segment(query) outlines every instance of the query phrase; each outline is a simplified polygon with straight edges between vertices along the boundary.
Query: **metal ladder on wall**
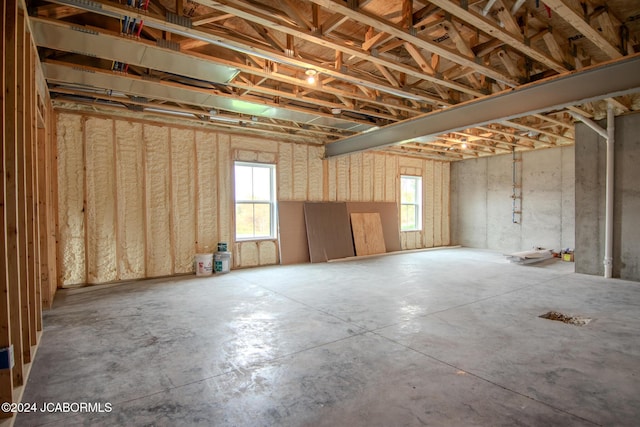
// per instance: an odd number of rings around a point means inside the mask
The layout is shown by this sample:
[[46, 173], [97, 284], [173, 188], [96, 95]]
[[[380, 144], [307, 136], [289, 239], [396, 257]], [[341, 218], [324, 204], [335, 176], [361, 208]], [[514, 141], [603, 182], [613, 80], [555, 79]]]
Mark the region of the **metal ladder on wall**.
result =
[[511, 194], [512, 202], [512, 222], [519, 225], [522, 221], [522, 153], [514, 150], [512, 154], [512, 196]]

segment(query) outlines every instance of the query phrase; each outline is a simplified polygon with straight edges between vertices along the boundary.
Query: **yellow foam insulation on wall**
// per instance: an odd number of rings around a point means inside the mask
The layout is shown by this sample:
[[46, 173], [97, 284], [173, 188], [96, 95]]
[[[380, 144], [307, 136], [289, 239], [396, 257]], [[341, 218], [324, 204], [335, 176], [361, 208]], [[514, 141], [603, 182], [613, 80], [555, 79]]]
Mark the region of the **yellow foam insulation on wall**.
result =
[[374, 153], [373, 179], [374, 181], [374, 201], [379, 202], [385, 201], [385, 167], [386, 163], [385, 159], [385, 155], [376, 153]]
[[171, 198], [174, 259], [174, 273], [185, 273], [192, 272], [195, 252], [196, 228], [195, 185], [195, 131], [188, 129], [179, 129], [173, 128], [170, 132], [171, 160], [172, 179], [171, 186], [172, 200]]
[[349, 189], [348, 200], [355, 201], [362, 201], [361, 193], [362, 179], [362, 153], [356, 153], [349, 156], [350, 163], [349, 170], [349, 174], [350, 184]]
[[441, 232], [442, 236], [442, 245], [446, 246], [450, 245], [450, 163], [442, 163], [442, 207], [441, 214], [442, 228]]
[[[314, 201], [322, 201], [324, 192], [323, 165], [322, 159], [324, 152], [324, 148], [319, 146], [308, 146], [308, 195], [307, 200]], [[261, 256], [261, 262], [262, 260], [262, 254]]]
[[58, 114], [56, 128], [57, 139], [58, 179], [58, 220], [59, 224], [58, 233], [59, 280], [62, 286], [85, 283], [86, 279], [85, 244], [84, 193], [84, 161], [83, 148], [82, 117], [77, 115]]
[[145, 185], [142, 136], [142, 124], [116, 120], [115, 125], [116, 163], [117, 227], [118, 280], [124, 280], [136, 279], [145, 277]]
[[362, 162], [362, 184], [361, 201], [374, 201], [373, 189], [375, 182], [375, 178], [373, 173], [374, 155], [371, 153], [363, 153]]
[[399, 186], [398, 175], [398, 160], [396, 156], [386, 156], [385, 161], [386, 161], [385, 184], [385, 201], [390, 202], [395, 202], [399, 203], [399, 198], [397, 198], [398, 190]]
[[293, 200], [297, 200], [302, 201], [307, 200], [308, 186], [308, 154], [306, 145], [294, 144], [293, 149]]
[[277, 189], [278, 199], [284, 201], [289, 201], [293, 200], [292, 170], [293, 170], [292, 164], [293, 160], [293, 148], [292, 144], [284, 143], [279, 143], [278, 161], [276, 169], [277, 173]]
[[257, 246], [258, 242], [243, 242], [238, 245], [239, 247], [239, 253], [240, 251], [238, 262], [240, 266], [247, 267], [255, 266], [259, 265], [259, 259], [258, 248]]
[[203, 132], [196, 132], [196, 157], [197, 179], [197, 235], [196, 233], [197, 243], [196, 250], [198, 253], [209, 252], [214, 252], [217, 248], [217, 205], [216, 201], [217, 195], [216, 156], [217, 151], [215, 134]]
[[115, 158], [113, 120], [90, 117], [85, 122], [86, 181], [87, 227], [87, 283], [102, 283], [117, 280], [116, 242], [114, 237], [116, 233]]
[[326, 172], [328, 176], [325, 178], [326, 186], [326, 201], [337, 201], [337, 162], [336, 158], [330, 158], [323, 161], [326, 163]]
[[425, 160], [423, 176], [423, 204], [424, 208], [423, 219], [423, 234], [425, 247], [433, 247], [434, 237], [434, 190], [434, 161], [429, 160]]
[[231, 157], [230, 140], [230, 136], [226, 134], [218, 134], [217, 148], [218, 146], [217, 159], [218, 203], [218, 220], [219, 226], [218, 233], [219, 241], [224, 242], [231, 243], [235, 234], [233, 218], [235, 217], [235, 208], [233, 202], [235, 200], [233, 183], [232, 179], [233, 173], [233, 162]]
[[144, 125], [143, 136], [145, 147], [145, 180], [146, 186], [145, 190], [146, 208], [146, 231], [147, 251], [146, 255], [147, 277], [155, 277], [173, 274], [172, 244], [170, 214], [170, 165], [169, 128], [151, 125]]
[[258, 243], [259, 261], [260, 265], [276, 264], [277, 260], [277, 242], [273, 241], [262, 241]]
[[336, 195], [337, 201], [345, 201], [349, 200], [349, 189], [350, 185], [349, 178], [349, 156], [342, 156], [337, 158], [336, 163]]
[[434, 204], [433, 202], [434, 209], [434, 243], [433, 241], [434, 246], [442, 246], [442, 224], [441, 220], [442, 210], [442, 162], [434, 162]]

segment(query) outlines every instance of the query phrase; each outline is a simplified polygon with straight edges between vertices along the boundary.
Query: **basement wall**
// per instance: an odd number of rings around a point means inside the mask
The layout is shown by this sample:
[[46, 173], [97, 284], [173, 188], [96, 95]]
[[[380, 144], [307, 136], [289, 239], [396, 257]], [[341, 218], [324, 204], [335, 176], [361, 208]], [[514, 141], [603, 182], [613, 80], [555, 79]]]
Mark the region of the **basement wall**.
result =
[[279, 201], [379, 201], [399, 203], [399, 176], [403, 174], [423, 176], [423, 231], [400, 233], [403, 249], [410, 249], [449, 245], [449, 163], [381, 153], [362, 153], [324, 160], [322, 146], [291, 143], [195, 128], [174, 126], [148, 121], [127, 120], [104, 115], [59, 111], [56, 118], [58, 158], [58, 253], [60, 261], [58, 282], [61, 286], [102, 283], [192, 273], [194, 253], [215, 251], [218, 242], [227, 242], [233, 254], [233, 268], [279, 264], [278, 244], [276, 240], [234, 242], [233, 165], [234, 160], [275, 163], [277, 172], [277, 193]]
[[521, 153], [521, 162], [516, 162], [516, 173], [521, 174], [522, 196], [522, 215], [516, 215], [517, 224], [513, 222], [513, 157], [509, 155], [482, 158], [457, 162], [451, 165], [451, 211], [452, 243], [469, 247], [490, 249], [507, 253], [541, 247], [550, 249], [573, 248], [575, 244], [574, 146]]
[[[615, 118], [615, 150], [613, 264], [613, 277], [640, 282], [640, 192], [640, 114], [632, 114]], [[576, 123], [576, 272], [597, 275], [604, 275], [605, 210], [606, 178], [606, 145], [603, 139], [583, 123]], [[606, 129], [606, 119], [598, 123], [602, 128]]]

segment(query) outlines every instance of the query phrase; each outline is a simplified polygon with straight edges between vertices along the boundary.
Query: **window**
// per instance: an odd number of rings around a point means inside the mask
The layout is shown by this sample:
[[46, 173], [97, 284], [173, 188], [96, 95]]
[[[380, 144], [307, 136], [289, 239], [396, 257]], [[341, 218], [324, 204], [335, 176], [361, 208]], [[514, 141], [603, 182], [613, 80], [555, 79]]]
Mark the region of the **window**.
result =
[[235, 162], [235, 174], [236, 240], [248, 239], [275, 238], [276, 234], [276, 207], [275, 184], [275, 165], [251, 163]]
[[400, 211], [401, 223], [401, 231], [408, 231], [421, 230], [422, 226], [421, 218], [422, 218], [421, 210], [422, 202], [422, 178], [417, 176], [401, 176], [401, 207]]

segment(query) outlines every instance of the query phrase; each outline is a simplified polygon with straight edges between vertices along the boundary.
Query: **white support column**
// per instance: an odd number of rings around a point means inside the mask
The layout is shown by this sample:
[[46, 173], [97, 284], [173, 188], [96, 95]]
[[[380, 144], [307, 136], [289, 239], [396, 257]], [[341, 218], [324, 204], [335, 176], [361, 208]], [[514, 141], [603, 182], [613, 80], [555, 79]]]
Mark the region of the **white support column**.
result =
[[606, 156], [606, 202], [605, 225], [605, 253], [603, 262], [604, 264], [604, 278], [612, 278], [613, 248], [613, 217], [614, 195], [614, 163], [615, 119], [612, 103], [609, 102], [607, 109], [607, 138], [606, 143], [607, 147]]

